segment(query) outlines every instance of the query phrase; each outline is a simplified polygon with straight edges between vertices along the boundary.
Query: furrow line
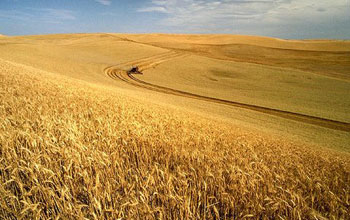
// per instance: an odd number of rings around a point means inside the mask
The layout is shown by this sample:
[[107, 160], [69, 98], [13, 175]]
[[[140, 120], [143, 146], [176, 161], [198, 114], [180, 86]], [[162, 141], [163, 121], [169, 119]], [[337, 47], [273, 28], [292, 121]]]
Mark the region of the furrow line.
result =
[[[120, 64], [116, 66], [112, 66], [105, 69], [106, 74], [113, 79], [118, 79], [123, 81], [134, 86], [158, 92], [168, 94], [179, 96], [226, 105], [246, 109], [287, 119], [305, 123], [318, 126], [341, 131], [350, 132], [350, 123], [342, 122], [329, 119], [292, 112], [260, 106], [249, 104], [232, 101], [228, 100], [205, 96], [188, 92], [170, 88], [157, 85], [140, 80], [130, 73], [120, 68]], [[158, 56], [154, 56], [147, 62], [140, 65], [139, 67], [143, 70], [153, 67], [169, 60], [183, 56], [186, 56], [183, 54], [176, 53], [172, 55], [170, 54], [165, 55], [161, 58]], [[140, 62], [135, 61], [136, 64], [140, 64]]]

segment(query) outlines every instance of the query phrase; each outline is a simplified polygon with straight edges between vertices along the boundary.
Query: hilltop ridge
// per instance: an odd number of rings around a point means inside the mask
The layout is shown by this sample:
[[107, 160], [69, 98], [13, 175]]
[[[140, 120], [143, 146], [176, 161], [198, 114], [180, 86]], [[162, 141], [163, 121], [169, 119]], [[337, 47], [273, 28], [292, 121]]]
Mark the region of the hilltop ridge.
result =
[[194, 44], [217, 45], [223, 45], [240, 44], [251, 45], [275, 48], [284, 49], [302, 50], [325, 51], [350, 51], [350, 41], [338, 40], [329, 40], [325, 39], [321, 40], [314, 39], [302, 40], [290, 40], [285, 39], [261, 36], [243, 35], [221, 34], [113, 34], [113, 35], [125, 38], [136, 42], [156, 44], [169, 43], [173, 44], [177, 43], [184, 44]]

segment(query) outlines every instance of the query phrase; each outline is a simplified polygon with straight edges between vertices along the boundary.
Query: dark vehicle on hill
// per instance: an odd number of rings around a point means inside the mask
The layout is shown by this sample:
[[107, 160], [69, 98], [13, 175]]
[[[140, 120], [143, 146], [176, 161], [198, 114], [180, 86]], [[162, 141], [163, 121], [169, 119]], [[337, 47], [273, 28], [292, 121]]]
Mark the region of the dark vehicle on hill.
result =
[[139, 67], [135, 66], [136, 67], [132, 67], [128, 72], [128, 74], [142, 74], [142, 72], [140, 72]]

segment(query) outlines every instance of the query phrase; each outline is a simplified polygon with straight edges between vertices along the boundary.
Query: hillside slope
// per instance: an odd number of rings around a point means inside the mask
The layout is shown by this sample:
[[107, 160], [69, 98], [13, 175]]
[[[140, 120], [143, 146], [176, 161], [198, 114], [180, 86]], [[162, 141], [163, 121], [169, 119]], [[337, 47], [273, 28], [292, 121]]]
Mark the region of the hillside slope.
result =
[[216, 59], [248, 63], [259, 64], [277, 67], [290, 68], [301, 70], [347, 80], [350, 81], [350, 41], [330, 40], [284, 40], [280, 39], [256, 36], [226, 35], [181, 35], [151, 34], [137, 35], [127, 34], [123, 35], [117, 34], [112, 35], [136, 42], [168, 49], [183, 51], [193, 54], [205, 56]]
[[[170, 35], [144, 34], [134, 35], [97, 33], [95, 34], [63, 34], [5, 37], [0, 39], [0, 58], [91, 83], [110, 88], [126, 96], [168, 107], [179, 109], [236, 125], [245, 128], [251, 128], [291, 139], [315, 144], [349, 152], [349, 132], [334, 130], [294, 121], [240, 108], [153, 91], [126, 83], [120, 79], [111, 78], [104, 70], [109, 67], [123, 66], [123, 72], [135, 65], [141, 65], [144, 74], [133, 77], [151, 84], [202, 96], [268, 108], [348, 123], [350, 119], [348, 112], [350, 108], [350, 84], [349, 80], [350, 66], [350, 53], [336, 48], [347, 48], [347, 41], [294, 41], [260, 37], [227, 35]], [[305, 45], [305, 50], [286, 48], [301, 44]], [[329, 51], [324, 51], [323, 45], [329, 45]], [[277, 45], [282, 48], [271, 48]]]
[[39, 218], [163, 218], [167, 219], [194, 218], [216, 219], [221, 218], [261, 218], [265, 217], [295, 219], [329, 218], [344, 219], [349, 216], [350, 172], [350, 154], [279, 140], [254, 130], [244, 130], [229, 124], [203, 118], [197, 115], [125, 97], [116, 90], [80, 81], [11, 62], [0, 60], [0, 141], [0, 203], [0, 217], [4, 219], [24, 218], [28, 219]]

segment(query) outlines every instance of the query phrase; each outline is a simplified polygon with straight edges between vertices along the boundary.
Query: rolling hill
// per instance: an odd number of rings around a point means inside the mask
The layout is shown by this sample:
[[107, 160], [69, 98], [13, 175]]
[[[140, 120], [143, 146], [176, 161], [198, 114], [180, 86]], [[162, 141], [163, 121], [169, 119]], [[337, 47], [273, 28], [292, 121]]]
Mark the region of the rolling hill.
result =
[[[244, 218], [321, 219], [325, 218], [346, 219], [349, 214], [350, 150], [349, 146], [350, 122], [349, 41], [317, 40], [296, 41], [254, 36], [222, 35], [186, 35], [97, 33], [93, 34], [64, 34], [8, 37], [0, 38], [0, 132], [0, 168], [1, 188], [0, 217], [6, 219], [71, 218], [162, 218], [167, 219], [190, 218], [210, 219], [231, 218]], [[128, 71], [137, 66], [142, 74]]]

